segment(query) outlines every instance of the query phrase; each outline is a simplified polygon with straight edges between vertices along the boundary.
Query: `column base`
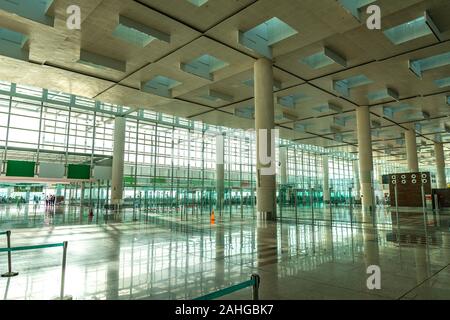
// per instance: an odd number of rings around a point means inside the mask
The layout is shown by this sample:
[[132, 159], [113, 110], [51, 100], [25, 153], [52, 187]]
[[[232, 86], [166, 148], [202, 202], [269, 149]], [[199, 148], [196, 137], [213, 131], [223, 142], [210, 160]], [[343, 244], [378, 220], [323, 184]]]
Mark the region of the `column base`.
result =
[[276, 213], [272, 212], [258, 212], [258, 218], [259, 220], [270, 221], [276, 221]]
[[20, 273], [16, 272], [8, 272], [3, 274], [0, 276], [5, 278], [8, 277], [14, 277], [18, 275]]
[[362, 205], [361, 208], [362, 208], [362, 212], [365, 213], [371, 214], [374, 213], [375, 209], [374, 210], [374, 206], [368, 205]]
[[109, 204], [105, 204], [104, 208], [107, 210], [114, 211], [119, 211], [121, 209], [122, 205], [120, 204], [115, 203], [111, 203]]

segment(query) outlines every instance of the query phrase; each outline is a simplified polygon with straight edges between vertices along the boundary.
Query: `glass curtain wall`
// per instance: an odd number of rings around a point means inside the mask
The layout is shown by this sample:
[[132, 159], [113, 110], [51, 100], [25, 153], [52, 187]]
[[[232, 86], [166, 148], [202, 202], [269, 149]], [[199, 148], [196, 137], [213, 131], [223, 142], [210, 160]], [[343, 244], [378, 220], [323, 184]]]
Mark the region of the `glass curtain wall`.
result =
[[[156, 213], [179, 213], [187, 216], [207, 214], [216, 206], [216, 134], [224, 134], [225, 191], [224, 202], [224, 214], [255, 215], [255, 157], [256, 149], [254, 132], [214, 126], [177, 117], [145, 110], [131, 110], [127, 107], [103, 103], [58, 92], [0, 82], [0, 154], [2, 162], [1, 172], [4, 176], [7, 160], [22, 160], [42, 163], [75, 164], [89, 165], [92, 171], [98, 166], [111, 166], [113, 153], [114, 121], [115, 116], [126, 116], [124, 187], [125, 206]], [[328, 155], [329, 181], [332, 204], [349, 204], [349, 189], [355, 182], [353, 166], [356, 158], [353, 154], [333, 152], [318, 146], [297, 144], [280, 138], [279, 144], [287, 147], [287, 184], [278, 190], [278, 201], [280, 206], [323, 207], [323, 155]], [[99, 207], [108, 202], [110, 195], [110, 181], [106, 179], [89, 179], [63, 184], [54, 188], [70, 203], [81, 203]], [[376, 167], [375, 176], [399, 170], [394, 164], [379, 162]]]

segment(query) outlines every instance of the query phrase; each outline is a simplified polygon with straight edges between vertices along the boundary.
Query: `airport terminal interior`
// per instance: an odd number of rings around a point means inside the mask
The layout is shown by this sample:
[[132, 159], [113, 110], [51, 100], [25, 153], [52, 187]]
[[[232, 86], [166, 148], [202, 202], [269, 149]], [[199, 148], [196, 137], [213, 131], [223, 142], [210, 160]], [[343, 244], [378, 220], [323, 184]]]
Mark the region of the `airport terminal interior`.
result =
[[450, 18], [450, 0], [0, 0], [0, 275], [0, 299], [9, 300], [191, 300], [213, 294], [219, 299], [311, 300], [348, 299], [450, 299]]

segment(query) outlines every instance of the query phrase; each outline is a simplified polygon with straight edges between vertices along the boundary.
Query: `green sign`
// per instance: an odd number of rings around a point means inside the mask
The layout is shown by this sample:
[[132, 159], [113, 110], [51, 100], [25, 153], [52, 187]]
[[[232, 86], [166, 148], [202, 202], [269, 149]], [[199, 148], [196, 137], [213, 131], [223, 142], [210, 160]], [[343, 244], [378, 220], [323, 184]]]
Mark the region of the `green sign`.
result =
[[86, 180], [90, 179], [90, 165], [69, 164], [68, 167], [68, 173], [67, 178], [70, 179], [75, 179]]
[[8, 176], [21, 177], [34, 177], [35, 169], [35, 162], [9, 160], [8, 162], [7, 160], [7, 170], [6, 175]]
[[134, 186], [136, 182], [135, 177], [133, 176], [124, 176], [123, 181], [124, 181], [124, 185], [127, 186]]

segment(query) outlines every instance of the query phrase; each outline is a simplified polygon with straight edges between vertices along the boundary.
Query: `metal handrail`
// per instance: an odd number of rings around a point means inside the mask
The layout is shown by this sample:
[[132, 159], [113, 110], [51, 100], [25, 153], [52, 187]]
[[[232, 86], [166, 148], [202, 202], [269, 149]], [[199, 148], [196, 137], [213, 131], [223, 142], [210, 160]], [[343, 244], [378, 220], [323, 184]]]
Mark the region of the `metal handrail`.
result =
[[68, 242], [66, 241], [61, 243], [57, 243], [38, 245], [11, 247], [11, 231], [7, 231], [1, 234], [7, 234], [7, 248], [0, 248], [0, 252], [8, 252], [8, 272], [0, 276], [5, 277], [13, 277], [18, 275], [20, 273], [12, 271], [12, 257], [11, 253], [15, 251], [21, 251], [41, 249], [51, 248], [58, 247], [63, 247], [62, 268], [61, 282], [60, 295], [60, 299], [63, 300], [64, 298], [65, 275], [66, 271], [67, 253]]
[[250, 279], [244, 282], [225, 288], [208, 294], [194, 299], [192, 300], [212, 300], [224, 296], [249, 287], [253, 287], [252, 296], [253, 300], [259, 300], [259, 296], [260, 276], [257, 274], [253, 274]]

